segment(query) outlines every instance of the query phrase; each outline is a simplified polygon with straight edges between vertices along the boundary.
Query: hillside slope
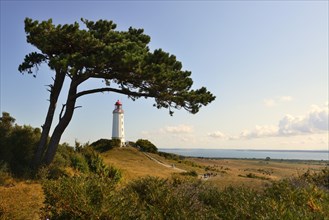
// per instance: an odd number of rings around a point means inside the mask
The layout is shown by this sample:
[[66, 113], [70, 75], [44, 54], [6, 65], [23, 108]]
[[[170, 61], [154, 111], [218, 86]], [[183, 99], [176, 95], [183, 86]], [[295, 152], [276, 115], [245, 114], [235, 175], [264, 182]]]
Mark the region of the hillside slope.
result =
[[[102, 154], [103, 159], [106, 164], [114, 166], [122, 171], [123, 175], [124, 182], [125, 182], [145, 176], [155, 176], [159, 177], [164, 178], [170, 177], [173, 173], [178, 173], [182, 171], [168, 167], [166, 167], [154, 161], [135, 148], [129, 147], [124, 148], [115, 148]], [[162, 163], [163, 162], [170, 165], [170, 161], [163, 159]]]
[[168, 178], [174, 173], [178, 173], [182, 172], [180, 169], [188, 171], [196, 171], [200, 177], [204, 177], [204, 174], [209, 175], [204, 179], [222, 188], [229, 186], [244, 186], [250, 188], [260, 189], [273, 181], [300, 175], [306, 172], [307, 170], [318, 171], [324, 168], [327, 163], [312, 161], [285, 161], [275, 160], [271, 161], [239, 159], [204, 159], [200, 158], [170, 159], [154, 154], [147, 153], [158, 161], [168, 165], [175, 165], [166, 167], [149, 158], [137, 149], [128, 147], [129, 148], [115, 148], [102, 154], [104, 160], [106, 164], [114, 166], [122, 171], [123, 175], [123, 181], [125, 182], [145, 176], [155, 176], [163, 178]]

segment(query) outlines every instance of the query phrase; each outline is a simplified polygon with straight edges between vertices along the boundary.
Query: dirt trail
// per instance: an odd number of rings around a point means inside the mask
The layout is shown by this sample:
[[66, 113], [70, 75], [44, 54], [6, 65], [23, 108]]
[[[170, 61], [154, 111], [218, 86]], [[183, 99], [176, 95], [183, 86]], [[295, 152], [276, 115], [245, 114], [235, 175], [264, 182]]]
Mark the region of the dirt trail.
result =
[[175, 166], [166, 164], [154, 158], [148, 154], [144, 152], [143, 153], [145, 156], [159, 164], [168, 168], [171, 168], [178, 171], [183, 172], [187, 172], [187, 171], [183, 169], [177, 168]]

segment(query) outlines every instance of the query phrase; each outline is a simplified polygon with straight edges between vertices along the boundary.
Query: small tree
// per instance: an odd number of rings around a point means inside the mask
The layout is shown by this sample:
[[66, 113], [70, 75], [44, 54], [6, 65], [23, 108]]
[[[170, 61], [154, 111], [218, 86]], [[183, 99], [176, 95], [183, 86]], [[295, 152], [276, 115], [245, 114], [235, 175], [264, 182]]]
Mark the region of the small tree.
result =
[[9, 145], [9, 140], [14, 127], [15, 118], [11, 117], [9, 113], [7, 112], [2, 112], [2, 117], [0, 117], [0, 161], [10, 161], [12, 154], [11, 149]]
[[34, 128], [30, 126], [26, 125], [20, 126], [16, 124], [14, 126], [15, 118], [11, 117], [9, 113], [3, 112], [0, 118], [0, 161], [4, 161], [9, 165], [10, 171], [16, 174], [20, 175], [25, 173], [29, 169], [29, 165], [31, 161], [38, 142], [40, 138], [41, 132], [39, 128]]
[[[168, 108], [171, 115], [173, 114], [172, 108], [180, 109], [182, 108], [193, 114], [197, 113], [200, 107], [213, 101], [215, 97], [204, 87], [195, 90], [191, 89], [193, 82], [188, 71], [183, 71], [181, 62], [177, 61], [175, 56], [158, 49], [152, 52], [149, 48], [150, 37], [144, 34], [142, 29], [130, 28], [126, 31], [116, 31], [116, 25], [112, 21], [100, 20], [96, 22], [80, 19], [87, 28], [81, 29], [78, 23], [55, 26], [51, 20], [40, 22], [25, 18], [25, 31], [27, 35], [27, 42], [35, 46], [38, 50], [27, 55], [19, 68], [20, 73], [26, 72], [36, 77], [34, 69], [43, 63], [47, 63], [51, 70], [55, 70], [54, 83], [49, 85], [50, 97], [50, 102], [40, 141], [34, 160], [34, 166], [38, 166], [45, 151], [45, 163], [50, 164], [54, 157], [58, 145], [62, 135], [72, 118], [76, 106], [76, 102], [79, 97], [90, 94], [102, 92], [113, 92], [126, 95], [133, 100], [143, 97], [155, 99], [154, 106], [158, 108]], [[48, 147], [45, 147], [53, 119], [59, 95], [62, 89], [63, 83], [67, 78], [70, 82], [69, 90], [66, 102], [62, 107], [58, 123], [51, 136]], [[78, 90], [79, 85], [91, 78], [101, 79], [104, 83], [103, 87], [82, 91]]]

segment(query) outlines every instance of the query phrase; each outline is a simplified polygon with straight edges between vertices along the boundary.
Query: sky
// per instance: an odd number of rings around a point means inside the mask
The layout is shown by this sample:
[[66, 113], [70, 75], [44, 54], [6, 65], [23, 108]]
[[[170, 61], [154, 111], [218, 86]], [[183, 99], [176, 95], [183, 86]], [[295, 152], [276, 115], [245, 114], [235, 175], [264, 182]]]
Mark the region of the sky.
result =
[[[149, 140], [159, 148], [253, 149], [302, 150], [328, 150], [328, 40], [328, 1], [125, 1], [1, 1], [1, 46], [0, 111], [10, 113], [16, 120], [17, 124], [26, 124], [39, 128], [44, 122], [49, 103], [46, 85], [50, 84], [54, 74], [46, 65], [40, 68], [35, 78], [28, 74], [22, 75], [17, 69], [26, 54], [38, 50], [26, 42], [26, 35], [24, 31], [24, 18], [29, 17], [40, 21], [52, 18], [54, 24], [62, 24], [78, 22], [83, 18], [96, 21], [100, 19], [113, 20], [119, 30], [127, 30], [130, 26], [144, 29], [144, 33], [151, 37], [150, 50], [161, 48], [176, 56], [183, 65], [183, 69], [191, 71], [195, 89], [205, 86], [218, 98], [194, 115], [182, 110], [176, 110], [172, 117], [166, 109], [157, 109], [152, 106], [154, 101], [150, 99], [140, 99], [133, 101], [122, 95], [111, 93], [97, 94], [81, 97], [77, 103], [81, 108], [76, 109], [72, 120], [62, 137], [61, 141], [72, 144], [76, 141], [83, 143], [96, 141], [101, 138], [111, 138], [112, 130], [112, 113], [116, 100], [121, 99], [125, 113], [125, 132], [127, 140], [134, 141], [141, 138]], [[82, 86], [80, 90], [102, 86], [99, 81], [89, 81]], [[58, 104], [64, 104], [68, 85], [66, 83]], [[58, 108], [53, 126], [58, 123]]]

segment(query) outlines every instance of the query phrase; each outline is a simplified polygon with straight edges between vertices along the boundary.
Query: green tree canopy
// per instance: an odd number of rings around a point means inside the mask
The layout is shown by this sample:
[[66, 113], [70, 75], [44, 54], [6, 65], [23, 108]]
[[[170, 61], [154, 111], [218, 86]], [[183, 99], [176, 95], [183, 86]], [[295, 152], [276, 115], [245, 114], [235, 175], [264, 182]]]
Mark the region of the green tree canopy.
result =
[[3, 112], [0, 118], [0, 162], [3, 161], [8, 164], [10, 169], [13, 174], [21, 175], [25, 173], [26, 174], [29, 168], [29, 165], [31, 161], [38, 142], [40, 138], [41, 132], [39, 128], [34, 128], [30, 126], [26, 125], [20, 126], [16, 124], [14, 126], [15, 118], [11, 117], [9, 113]]
[[[27, 42], [35, 46], [38, 50], [27, 55], [19, 68], [20, 73], [26, 72], [36, 76], [36, 71], [42, 63], [46, 63], [55, 72], [54, 83], [50, 85], [50, 104], [43, 129], [42, 140], [38, 150], [39, 160], [46, 147], [46, 137], [49, 133], [58, 97], [60, 93], [65, 79], [70, 79], [70, 87], [66, 102], [61, 111], [60, 120], [51, 137], [46, 158], [46, 163], [50, 163], [53, 157], [62, 134], [72, 118], [77, 98], [89, 94], [101, 92], [114, 92], [126, 95], [133, 100], [141, 97], [154, 98], [154, 107], [169, 109], [169, 113], [173, 115], [173, 109], [184, 109], [193, 114], [198, 112], [201, 106], [205, 106], [216, 98], [204, 87], [197, 89], [192, 89], [191, 71], [182, 70], [182, 64], [172, 55], [160, 49], [150, 51], [149, 47], [150, 37], [141, 29], [130, 28], [126, 31], [118, 31], [113, 21], [101, 20], [95, 22], [84, 19], [80, 19], [86, 28], [80, 28], [79, 23], [60, 25], [54, 25], [51, 19], [40, 22], [26, 17], [25, 22], [25, 31], [27, 35]], [[80, 84], [91, 78], [101, 79], [105, 85], [98, 88], [81, 91], [77, 88]]]

